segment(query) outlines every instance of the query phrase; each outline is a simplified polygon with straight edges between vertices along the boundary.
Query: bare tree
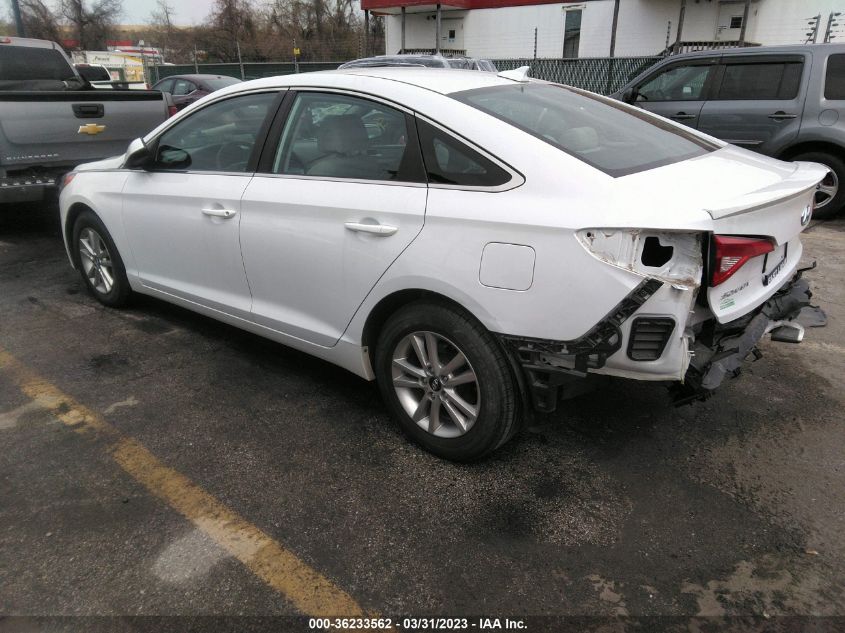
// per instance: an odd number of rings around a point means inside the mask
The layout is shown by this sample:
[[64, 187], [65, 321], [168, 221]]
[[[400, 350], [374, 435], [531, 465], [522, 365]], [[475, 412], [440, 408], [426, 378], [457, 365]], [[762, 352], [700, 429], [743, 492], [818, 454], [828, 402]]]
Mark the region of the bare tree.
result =
[[167, 58], [180, 57], [186, 46], [191, 47], [192, 45], [185, 41], [185, 37], [180, 37], [179, 29], [174, 24], [175, 10], [167, 0], [157, 0], [157, 6], [150, 15], [148, 22], [150, 26], [150, 37], [145, 38], [155, 43], [164, 53]]
[[20, 0], [19, 3], [22, 19], [27, 36], [40, 39], [44, 39], [58, 42], [62, 39], [59, 18], [42, 0]]
[[79, 44], [80, 48], [92, 50], [104, 49], [108, 38], [122, 13], [122, 0], [97, 0], [89, 4], [83, 0], [61, 0], [61, 13], [74, 31]]

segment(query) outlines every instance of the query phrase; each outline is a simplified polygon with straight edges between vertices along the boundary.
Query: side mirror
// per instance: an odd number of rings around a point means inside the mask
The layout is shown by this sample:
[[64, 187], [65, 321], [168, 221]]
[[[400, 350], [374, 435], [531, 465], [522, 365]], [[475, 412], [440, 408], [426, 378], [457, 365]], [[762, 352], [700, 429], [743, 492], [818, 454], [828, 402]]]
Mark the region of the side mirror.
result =
[[629, 87], [624, 90], [621, 95], [621, 100], [626, 103], [631, 104], [636, 100], [636, 91], [633, 87]]
[[157, 167], [167, 170], [184, 170], [190, 167], [192, 161], [190, 155], [185, 150], [166, 145], [161, 145], [158, 150], [155, 163]]
[[134, 169], [146, 169], [150, 167], [152, 163], [152, 155], [141, 137], [132, 141], [128, 148], [124, 165], [125, 168]]

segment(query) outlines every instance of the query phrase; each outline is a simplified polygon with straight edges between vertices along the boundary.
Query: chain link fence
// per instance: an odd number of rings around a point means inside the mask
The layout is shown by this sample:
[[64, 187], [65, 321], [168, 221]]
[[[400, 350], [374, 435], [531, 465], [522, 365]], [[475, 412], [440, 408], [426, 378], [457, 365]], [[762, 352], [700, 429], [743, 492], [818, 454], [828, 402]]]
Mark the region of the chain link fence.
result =
[[640, 73], [663, 59], [661, 56], [647, 57], [587, 58], [569, 59], [500, 59], [492, 60], [500, 71], [513, 69], [528, 65], [530, 68], [529, 76], [535, 78], [569, 85], [605, 95], [616, 91]]
[[[499, 70], [510, 70], [526, 65], [530, 67], [530, 77], [574, 86], [602, 94], [609, 94], [617, 90], [638, 74], [658, 62], [663, 57], [621, 57], [615, 58], [542, 59], [500, 59], [492, 60]], [[336, 69], [342, 61], [329, 62], [302, 62], [296, 67], [293, 62], [244, 62], [243, 75], [246, 80], [278, 75]], [[215, 64], [199, 64], [197, 68], [193, 64], [153, 66], [151, 75], [154, 82], [167, 76], [196, 73], [224, 75], [241, 78], [241, 65], [237, 63], [219, 63]]]

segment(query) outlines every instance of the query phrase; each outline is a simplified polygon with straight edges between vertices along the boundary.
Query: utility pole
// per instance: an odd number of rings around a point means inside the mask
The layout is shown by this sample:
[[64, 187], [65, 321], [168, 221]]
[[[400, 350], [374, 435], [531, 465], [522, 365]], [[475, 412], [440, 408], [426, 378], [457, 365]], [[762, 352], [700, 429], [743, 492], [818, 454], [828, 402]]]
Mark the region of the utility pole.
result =
[[244, 67], [242, 60], [241, 53], [238, 41], [236, 39], [236, 47], [241, 77], [242, 80], [245, 80], [245, 76]]
[[401, 8], [401, 43], [400, 54], [404, 54], [406, 46], [406, 7], [403, 5]]
[[435, 54], [440, 55], [441, 35], [441, 5], [439, 2], [436, 6], [436, 41]]
[[538, 29], [539, 28], [535, 27], [534, 32], [534, 39], [533, 58], [536, 62], [537, 57], [538, 35]]
[[196, 44], [194, 44], [193, 51], [194, 62], [195, 72], [197, 74], [199, 74], [198, 64], [198, 60], [197, 58], [198, 56], [197, 51]]
[[681, 0], [681, 4], [679, 14], [677, 31], [675, 44], [673, 48], [673, 53], [678, 53], [680, 49], [682, 37], [682, 33], [684, 24], [685, 13], [686, 7], [686, 0]]
[[741, 27], [739, 39], [740, 39], [740, 43], [744, 44], [746, 35], [746, 31], [747, 25], [750, 9], [751, 0], [745, 0], [744, 6], [744, 10]]
[[841, 12], [831, 12], [828, 19], [824, 39], [824, 43], [829, 43], [836, 37], [833, 33], [833, 29], [839, 26], [839, 23], [835, 21], [837, 17], [841, 15]]
[[617, 32], [618, 20], [620, 4], [620, 0], [615, 0], [614, 7], [611, 32], [610, 49], [609, 55], [611, 58], [615, 57], [616, 38]]
[[804, 43], [805, 44], [816, 43], [821, 19], [821, 14], [820, 14], [808, 19], [807, 25], [810, 31], [806, 33], [807, 38]]
[[18, 0], [11, 0], [12, 6], [16, 27], [16, 32], [18, 37], [26, 37], [25, 31], [19, 4]]
[[365, 57], [369, 56], [370, 46], [370, 13], [368, 9], [364, 11], [365, 22], [365, 26], [364, 47], [365, 47], [364, 54]]

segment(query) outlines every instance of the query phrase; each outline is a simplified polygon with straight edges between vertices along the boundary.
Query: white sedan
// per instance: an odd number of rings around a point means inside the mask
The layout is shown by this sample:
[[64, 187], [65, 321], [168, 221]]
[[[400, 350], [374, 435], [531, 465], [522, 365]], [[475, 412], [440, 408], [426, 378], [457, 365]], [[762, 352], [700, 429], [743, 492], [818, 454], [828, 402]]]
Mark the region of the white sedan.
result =
[[705, 397], [727, 376], [733, 376], [763, 336], [798, 343], [804, 332], [794, 319], [811, 295], [797, 268], [802, 251], [799, 235], [811, 218], [815, 187], [827, 172], [813, 163], [785, 163], [745, 151], [638, 109], [581, 90], [527, 79], [522, 72], [492, 73], [432, 69], [362, 68], [267, 78], [235, 85], [203, 98], [132, 145], [124, 156], [81, 166], [65, 178], [61, 198], [61, 219], [69, 258], [95, 297], [107, 306], [123, 306], [134, 292], [161, 298], [325, 359], [379, 384], [389, 410], [409, 437], [439, 456], [457, 460], [477, 459], [505, 443], [532, 411], [549, 412], [590, 373], [675, 383], [678, 402]]

